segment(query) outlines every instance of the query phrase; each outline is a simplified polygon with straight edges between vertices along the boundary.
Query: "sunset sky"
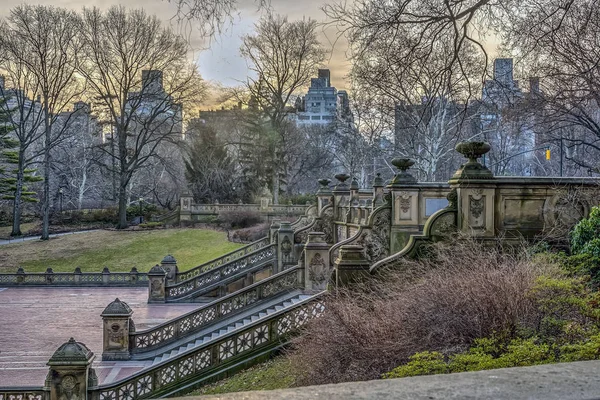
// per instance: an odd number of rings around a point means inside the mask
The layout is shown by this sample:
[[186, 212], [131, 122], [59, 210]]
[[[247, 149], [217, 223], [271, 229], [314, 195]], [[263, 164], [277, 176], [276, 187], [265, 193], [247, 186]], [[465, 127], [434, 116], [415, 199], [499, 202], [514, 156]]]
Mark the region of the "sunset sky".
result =
[[[241, 36], [252, 32], [254, 23], [260, 18], [260, 13], [254, 0], [239, 0], [239, 13], [235, 16], [233, 26], [227, 26], [227, 32], [215, 38], [211, 41], [201, 39], [193, 24], [187, 25], [179, 25], [175, 19], [176, 9], [175, 5], [163, 0], [36, 0], [27, 2], [27, 4], [34, 4], [51, 5], [78, 10], [85, 6], [89, 7], [96, 6], [104, 10], [113, 5], [123, 5], [129, 8], [143, 8], [149, 13], [157, 15], [189, 38], [194, 50], [193, 56], [197, 60], [202, 76], [209, 81], [219, 82], [227, 86], [236, 85], [237, 82], [246, 78], [248, 71], [246, 63], [239, 55], [239, 48], [241, 44]], [[333, 53], [326, 62], [332, 73], [332, 84], [339, 88], [346, 88], [344, 78], [349, 66], [345, 56], [346, 46], [339, 43], [333, 46], [336, 36], [335, 27], [321, 28], [320, 38], [322, 43]], [[288, 15], [290, 20], [309, 17], [324, 23], [325, 17], [320, 8], [328, 0], [272, 0], [271, 5], [274, 11], [279, 14]], [[8, 0], [0, 0], [0, 15], [6, 15], [11, 7], [19, 3]]]

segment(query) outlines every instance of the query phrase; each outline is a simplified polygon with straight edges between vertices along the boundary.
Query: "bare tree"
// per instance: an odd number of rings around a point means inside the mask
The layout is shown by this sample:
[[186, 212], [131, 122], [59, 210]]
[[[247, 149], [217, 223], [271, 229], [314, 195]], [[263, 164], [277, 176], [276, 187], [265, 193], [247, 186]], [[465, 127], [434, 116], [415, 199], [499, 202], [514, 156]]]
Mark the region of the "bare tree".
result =
[[272, 143], [269, 158], [272, 162], [271, 171], [272, 176], [271, 183], [274, 203], [278, 204], [281, 176], [285, 180], [287, 176], [286, 154], [293, 129], [286, 117], [292, 110], [291, 106], [297, 92], [308, 85], [312, 76], [324, 60], [325, 52], [317, 39], [317, 24], [315, 20], [307, 19], [290, 22], [283, 16], [268, 14], [255, 25], [256, 34], [244, 36], [241, 52], [254, 76], [248, 78], [245, 86], [249, 94], [248, 98], [255, 102], [254, 106], [261, 112], [270, 125]]
[[598, 62], [600, 58], [600, 10], [598, 0], [576, 0], [565, 2], [565, 8], [558, 12], [538, 5], [514, 17], [505, 32], [505, 46], [521, 55], [529, 70], [541, 78], [542, 88], [539, 100], [541, 116], [540, 121], [544, 132], [543, 139], [547, 145], [561, 153], [561, 163], [563, 158], [588, 171], [598, 171], [600, 166], [600, 68]]
[[121, 7], [113, 7], [104, 13], [97, 9], [84, 9], [81, 27], [81, 36], [85, 46], [79, 56], [79, 71], [85, 78], [110, 123], [109, 144], [103, 148], [107, 155], [106, 168], [112, 171], [114, 166], [118, 181], [119, 228], [126, 228], [128, 224], [126, 213], [129, 184], [134, 174], [153, 160], [157, 159], [161, 144], [180, 140], [182, 133], [182, 104], [197, 100], [203, 89], [197, 69], [187, 61], [187, 45], [184, 39], [161, 25], [159, 19], [148, 15], [142, 10], [127, 11]]
[[[16, 130], [21, 146], [17, 175], [17, 188], [14, 203], [16, 210], [13, 217], [18, 220], [26, 165], [34, 161], [31, 154], [27, 156], [25, 152], [39, 136], [39, 130], [43, 131], [43, 144], [41, 153], [43, 157], [44, 185], [42, 204], [43, 221], [41, 238], [46, 241], [49, 237], [51, 154], [53, 149], [62, 139], [69, 124], [66, 120], [59, 126], [55, 123], [60, 113], [66, 110], [81, 93], [82, 89], [75, 78], [75, 55], [81, 47], [78, 35], [78, 19], [75, 13], [59, 8], [21, 5], [13, 9], [2, 27], [0, 46], [4, 51], [3, 69], [7, 71], [17, 89], [16, 95], [18, 120], [14, 123], [22, 126]], [[26, 98], [39, 98], [39, 113], [36, 117], [36, 106]], [[17, 221], [13, 221], [13, 234], [19, 234], [20, 229]]]

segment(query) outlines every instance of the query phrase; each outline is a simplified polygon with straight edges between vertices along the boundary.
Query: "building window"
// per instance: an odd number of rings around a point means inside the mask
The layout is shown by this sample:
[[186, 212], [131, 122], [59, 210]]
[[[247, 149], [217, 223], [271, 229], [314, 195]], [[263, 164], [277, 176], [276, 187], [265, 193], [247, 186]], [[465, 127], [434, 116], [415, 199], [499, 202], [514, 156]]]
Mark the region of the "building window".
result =
[[321, 120], [321, 116], [313, 116], [312, 115], [311, 120]]

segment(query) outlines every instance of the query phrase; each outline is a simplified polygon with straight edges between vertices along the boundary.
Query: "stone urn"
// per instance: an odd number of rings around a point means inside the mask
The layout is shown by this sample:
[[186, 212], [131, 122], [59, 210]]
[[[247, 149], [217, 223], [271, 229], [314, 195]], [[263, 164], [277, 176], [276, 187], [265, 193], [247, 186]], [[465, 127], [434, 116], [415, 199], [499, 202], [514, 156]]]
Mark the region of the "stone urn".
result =
[[334, 191], [345, 191], [349, 190], [349, 187], [347, 183], [345, 183], [350, 177], [350, 175], [343, 173], [335, 175], [335, 178], [340, 182], [335, 186]]
[[457, 170], [451, 179], [451, 181], [455, 181], [463, 179], [492, 179], [494, 174], [477, 160], [490, 151], [491, 147], [487, 142], [474, 141], [472, 142], [461, 142], [456, 145], [455, 150], [469, 160]]
[[407, 158], [394, 158], [390, 163], [400, 170], [400, 172], [396, 174], [388, 186], [389, 187], [397, 187], [402, 186], [408, 184], [413, 184], [417, 183], [417, 179], [406, 171], [416, 163], [412, 160]]

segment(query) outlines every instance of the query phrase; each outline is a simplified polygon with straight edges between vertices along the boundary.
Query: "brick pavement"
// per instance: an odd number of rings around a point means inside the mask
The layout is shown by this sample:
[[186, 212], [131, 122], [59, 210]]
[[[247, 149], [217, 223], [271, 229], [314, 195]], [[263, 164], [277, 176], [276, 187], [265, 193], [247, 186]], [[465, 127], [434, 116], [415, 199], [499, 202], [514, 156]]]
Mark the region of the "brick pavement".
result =
[[201, 304], [147, 305], [147, 288], [0, 288], [0, 386], [43, 386], [48, 369], [46, 363], [56, 349], [71, 337], [87, 345], [96, 355], [94, 366], [101, 382], [107, 382], [122, 378], [142, 368], [145, 362], [100, 362], [102, 350], [102, 321], [100, 315], [104, 308], [117, 297], [128, 303], [134, 312], [133, 319], [137, 330], [142, 330], [160, 323], [197, 308]]

